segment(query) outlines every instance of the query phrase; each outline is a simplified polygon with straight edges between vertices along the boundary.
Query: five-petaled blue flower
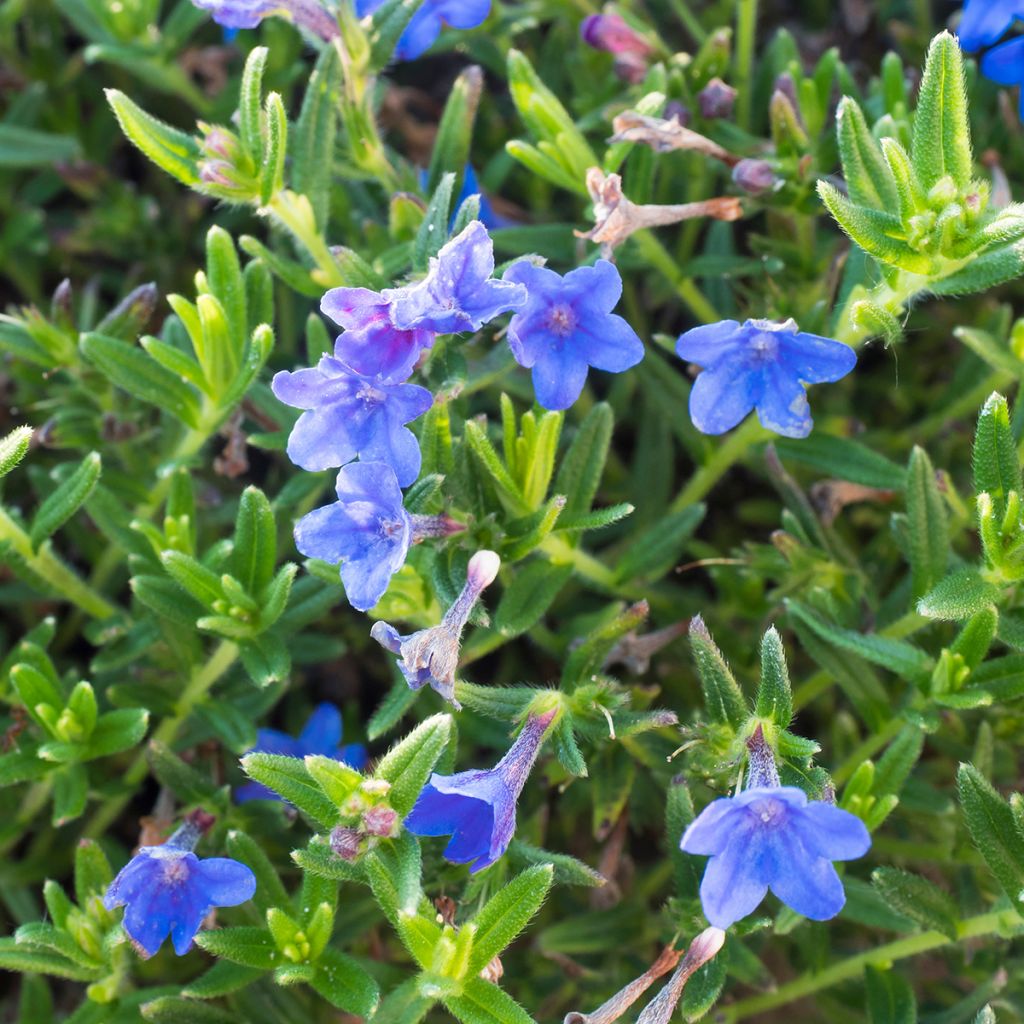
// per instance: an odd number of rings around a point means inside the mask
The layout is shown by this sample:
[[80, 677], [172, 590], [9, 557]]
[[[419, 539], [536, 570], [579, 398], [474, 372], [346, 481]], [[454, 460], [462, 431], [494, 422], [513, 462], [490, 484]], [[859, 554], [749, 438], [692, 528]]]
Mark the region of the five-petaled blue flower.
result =
[[1006, 86], [1021, 86], [1022, 90], [1019, 100], [1019, 115], [1024, 121], [1024, 36], [1019, 36], [990, 49], [982, 56], [980, 67], [982, 74], [998, 84]]
[[842, 883], [830, 861], [855, 859], [866, 853], [872, 841], [861, 819], [831, 804], [809, 800], [803, 791], [794, 787], [757, 786], [733, 796], [713, 801], [684, 832], [679, 846], [684, 852], [710, 856], [700, 888], [701, 903], [709, 923], [723, 929], [753, 912], [769, 890], [799, 914], [814, 920], [826, 920], [838, 914], [846, 901]]
[[969, 53], [996, 42], [1011, 26], [1016, 19], [1024, 19], [1024, 0], [967, 0], [957, 30], [957, 36], [961, 47]]
[[386, 590], [391, 578], [403, 565], [413, 537], [413, 519], [403, 507], [403, 496], [393, 469], [384, 463], [358, 462], [340, 469], [336, 484], [339, 501], [311, 512], [298, 521], [295, 528], [295, 544], [302, 554], [340, 565], [340, 573], [348, 600], [356, 610], [366, 611], [377, 603]]
[[[341, 714], [332, 703], [323, 702], [315, 708], [299, 735], [295, 737], [277, 730], [264, 728], [258, 730], [256, 745], [245, 753], [264, 753], [299, 758], [309, 755], [320, 755], [334, 759], [360, 770], [364, 767], [367, 761], [367, 750], [362, 744], [341, 745], [343, 726]], [[255, 799], [280, 800], [279, 796], [261, 784], [250, 782], [238, 788], [235, 794], [236, 801], [240, 803]]]
[[519, 364], [532, 370], [532, 378], [537, 401], [548, 410], [566, 410], [576, 401], [582, 391], [590, 367], [613, 372], [621, 372], [639, 363], [644, 355], [643, 342], [623, 318], [611, 312], [621, 297], [622, 283], [618, 269], [610, 261], [600, 260], [593, 266], [580, 267], [564, 276], [526, 261], [517, 262], [504, 273], [503, 280], [522, 285], [527, 289], [527, 303], [511, 319], [507, 336], [513, 355]]
[[[400, 61], [414, 60], [428, 50], [439, 36], [444, 22], [453, 28], [465, 30], [478, 27], [485, 21], [490, 11], [491, 0], [425, 0], [413, 16], [397, 43], [393, 58]], [[385, 0], [356, 0], [355, 9], [360, 18], [372, 14]]]
[[357, 374], [334, 356], [323, 355], [316, 367], [276, 373], [272, 382], [272, 391], [283, 403], [306, 410], [294, 426], [288, 441], [288, 457], [301, 468], [314, 471], [346, 465], [357, 457], [390, 464], [403, 488], [416, 480], [421, 464], [421, 453], [415, 437], [405, 425], [430, 409], [432, 397], [429, 391], [416, 385], [393, 383], [381, 377]]
[[720, 434], [734, 427], [755, 407], [762, 426], [783, 436], [805, 438], [813, 427], [804, 384], [838, 381], [852, 370], [857, 360], [854, 350], [841, 342], [799, 331], [793, 319], [780, 323], [763, 320], [747, 320], [741, 325], [732, 319], [686, 331], [678, 340], [676, 350], [681, 358], [705, 367], [693, 385], [689, 403], [690, 416], [696, 428], [706, 434]]
[[510, 749], [493, 769], [461, 772], [450, 776], [433, 774], [403, 824], [409, 831], [418, 836], [452, 836], [443, 854], [452, 863], [472, 863], [471, 872], [475, 873], [493, 864], [507, 849], [516, 827], [516, 804], [555, 712], [530, 716]]
[[484, 225], [478, 220], [472, 222], [457, 236], [443, 246], [437, 256], [431, 258], [429, 272], [421, 282], [406, 288], [388, 291], [383, 294], [391, 301], [391, 320], [400, 329], [420, 328], [438, 333], [456, 333], [479, 330], [482, 325], [500, 314], [523, 306], [527, 300], [526, 290], [521, 285], [493, 278], [494, 264], [493, 243]]
[[364, 288], [333, 288], [326, 293], [321, 302], [321, 311], [345, 329], [335, 342], [334, 356], [358, 373], [369, 376], [379, 375], [390, 382], [401, 382], [409, 377], [421, 353], [433, 345], [436, 336], [432, 331], [420, 329], [402, 330], [394, 326], [390, 318], [391, 302], [381, 294]]
[[169, 934], [178, 956], [187, 953], [202, 922], [213, 908], [235, 906], [248, 901], [256, 890], [256, 878], [248, 866], [229, 858], [199, 859], [192, 851], [204, 828], [194, 820], [201, 815], [193, 815], [163, 845], [142, 847], [114, 879], [102, 900], [107, 910], [126, 905], [123, 926], [140, 956], [149, 957], [156, 953]]

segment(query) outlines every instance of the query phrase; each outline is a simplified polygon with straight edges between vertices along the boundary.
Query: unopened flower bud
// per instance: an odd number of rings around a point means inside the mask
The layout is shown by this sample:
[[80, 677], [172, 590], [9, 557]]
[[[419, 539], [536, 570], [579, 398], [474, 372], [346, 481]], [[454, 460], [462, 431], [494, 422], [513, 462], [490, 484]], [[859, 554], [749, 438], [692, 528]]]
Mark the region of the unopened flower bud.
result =
[[359, 856], [361, 844], [361, 836], [357, 830], [349, 827], [337, 826], [332, 831], [330, 835], [330, 845], [333, 852], [342, 859], [350, 863], [355, 861]]
[[641, 57], [649, 57], [653, 52], [653, 47], [617, 13], [611, 12], [587, 16], [581, 24], [580, 33], [582, 40], [592, 47], [613, 54], [631, 54]]
[[501, 563], [500, 557], [494, 551], [484, 550], [476, 553], [469, 561], [467, 573], [467, 584], [481, 591], [490, 585], [497, 576]]
[[746, 192], [752, 195], [758, 195], [772, 188], [776, 181], [776, 176], [770, 164], [765, 160], [746, 158], [736, 164], [732, 172], [733, 181]]
[[702, 117], [709, 119], [727, 118], [732, 115], [737, 93], [735, 89], [716, 76], [697, 94]]
[[384, 805], [369, 808], [362, 817], [363, 830], [370, 835], [385, 838], [393, 837], [396, 833], [399, 819], [396, 810]]

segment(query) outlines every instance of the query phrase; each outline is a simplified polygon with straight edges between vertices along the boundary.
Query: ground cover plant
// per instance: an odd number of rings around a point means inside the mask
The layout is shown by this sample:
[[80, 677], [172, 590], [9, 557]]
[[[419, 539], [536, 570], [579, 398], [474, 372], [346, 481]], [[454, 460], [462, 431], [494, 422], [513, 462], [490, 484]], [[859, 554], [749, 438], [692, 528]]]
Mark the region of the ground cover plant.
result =
[[1024, 271], [1024, 136], [1014, 88], [1024, 82], [1024, 3], [879, 2], [439, 0], [1, 0], [0, 5], [0, 887], [3, 1020], [31, 1023], [642, 1024], [705, 1020], [969, 1024], [1024, 1021], [1024, 783], [1021, 776], [1024, 682], [1024, 320], [1015, 317]]

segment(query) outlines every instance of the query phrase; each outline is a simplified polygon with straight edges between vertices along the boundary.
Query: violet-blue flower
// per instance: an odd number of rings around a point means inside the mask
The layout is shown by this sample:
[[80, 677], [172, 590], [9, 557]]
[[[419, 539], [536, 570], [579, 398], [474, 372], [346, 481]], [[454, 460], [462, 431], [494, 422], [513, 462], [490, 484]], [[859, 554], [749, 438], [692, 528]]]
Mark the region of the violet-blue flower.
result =
[[[394, 58], [399, 61], [412, 60], [420, 56], [431, 47], [439, 35], [444, 24], [459, 30], [475, 28], [484, 23], [490, 12], [491, 0], [425, 0], [412, 18], [396, 44]], [[356, 0], [355, 5], [356, 12], [360, 18], [370, 15], [380, 7], [384, 0]]]
[[1016, 19], [1024, 19], [1024, 0], [967, 0], [957, 30], [958, 41], [962, 49], [968, 52], [973, 52], [998, 40], [1011, 26]]
[[[496, 213], [487, 195], [482, 191], [475, 170], [471, 164], [467, 163], [464, 168], [462, 188], [452, 204], [452, 214], [450, 219], [449, 228], [454, 224], [458, 211], [466, 200], [475, 195], [479, 197], [479, 205], [478, 220], [489, 230], [506, 226], [512, 222]], [[428, 171], [424, 168], [419, 175], [420, 188], [425, 189], [428, 183]]]
[[494, 265], [493, 244], [485, 226], [476, 219], [442, 247], [437, 256], [431, 258], [428, 274], [422, 281], [409, 287], [383, 293], [392, 301], [391, 312], [392, 322], [401, 329], [421, 328], [439, 333], [455, 333], [475, 331], [501, 313], [520, 308], [527, 302], [526, 290], [521, 285], [493, 278]]
[[425, 413], [433, 402], [430, 391], [415, 385], [393, 383], [381, 377], [356, 374], [336, 357], [324, 355], [316, 367], [276, 373], [272, 382], [272, 390], [279, 400], [294, 407], [306, 410], [296, 423], [289, 438], [287, 450], [290, 459], [301, 468], [313, 471], [342, 466], [359, 457], [367, 461], [384, 462], [392, 467], [402, 487], [415, 482], [421, 463], [421, 453], [415, 437], [405, 425]]
[[200, 9], [210, 11], [214, 21], [229, 30], [250, 29], [257, 27], [264, 18], [274, 15], [279, 15], [294, 21], [299, 26], [326, 40], [339, 36], [339, 29], [336, 19], [316, 0], [192, 0], [193, 4]]
[[805, 438], [813, 427], [804, 384], [838, 381], [853, 369], [857, 357], [852, 348], [834, 340], [799, 331], [793, 319], [780, 323], [752, 318], [741, 325], [732, 319], [690, 329], [679, 338], [675, 349], [681, 358], [705, 367], [693, 385], [689, 403], [690, 416], [697, 429], [706, 434], [721, 434], [735, 426], [755, 407], [762, 426], [787, 437]]
[[[300, 758], [310, 755], [319, 755], [331, 758], [360, 770], [365, 766], [368, 757], [366, 748], [361, 744], [341, 745], [343, 728], [342, 717], [336, 706], [324, 701], [314, 709], [299, 735], [295, 737], [277, 730], [264, 728], [258, 730], [256, 745], [245, 753], [265, 753]], [[240, 803], [255, 799], [279, 800], [283, 799], [260, 783], [250, 782], [238, 788], [235, 793], [236, 802]]]
[[256, 888], [256, 878], [248, 866], [229, 858], [199, 859], [192, 851], [212, 819], [201, 812], [194, 812], [163, 845], [142, 847], [110, 884], [102, 901], [107, 910], [125, 905], [123, 926], [141, 957], [154, 956], [169, 934], [178, 956], [187, 953], [202, 922], [213, 908], [239, 905], [252, 897]]
[[[1024, 36], [1019, 36], [994, 47], [985, 53], [980, 61], [980, 68], [983, 75], [1000, 85], [1009, 86], [1024, 86]], [[1019, 98], [1019, 115], [1024, 121], [1024, 87]]]
[[471, 863], [471, 872], [475, 873], [491, 865], [505, 853], [514, 833], [516, 824], [516, 804], [556, 712], [550, 711], [543, 714], [530, 716], [519, 735], [504, 757], [491, 770], [471, 770], [448, 776], [433, 773], [403, 825], [417, 836], [452, 836], [443, 854], [452, 863]]
[[473, 554], [467, 569], [467, 581], [462, 591], [445, 615], [439, 625], [403, 636], [389, 623], [378, 620], [371, 629], [371, 637], [399, 658], [398, 664], [410, 688], [416, 691], [427, 684], [457, 709], [461, 706], [454, 697], [454, 679], [459, 659], [461, 635], [472, 609], [484, 590], [496, 577], [501, 564], [497, 553], [485, 550]]
[[621, 298], [622, 282], [618, 269], [608, 260], [598, 260], [594, 266], [579, 267], [564, 276], [526, 261], [517, 262], [504, 273], [503, 280], [521, 284], [527, 291], [527, 304], [512, 317], [508, 331], [508, 341], [517, 363], [532, 370], [532, 378], [537, 401], [548, 410], [562, 410], [570, 407], [581, 394], [590, 367], [613, 372], [621, 372], [639, 363], [644, 357], [644, 346], [637, 334], [623, 318], [611, 312]]
[[759, 726], [748, 742], [748, 788], [732, 796], [711, 802], [684, 832], [679, 845], [684, 852], [710, 856], [699, 891], [705, 916], [711, 924], [724, 929], [754, 911], [770, 889], [783, 902], [798, 913], [812, 920], [827, 920], [837, 915], [846, 902], [842, 883], [831, 862], [855, 859], [867, 853], [872, 840], [861, 818], [823, 801], [810, 801], [800, 788], [780, 785], [774, 758]]
[[336, 340], [334, 354], [336, 358], [358, 373], [369, 376], [379, 375], [390, 382], [401, 382], [409, 377], [421, 353], [432, 346], [436, 336], [432, 331], [422, 329], [400, 330], [391, 321], [391, 303], [383, 294], [364, 288], [339, 288], [330, 289], [321, 300], [321, 311], [345, 329]]

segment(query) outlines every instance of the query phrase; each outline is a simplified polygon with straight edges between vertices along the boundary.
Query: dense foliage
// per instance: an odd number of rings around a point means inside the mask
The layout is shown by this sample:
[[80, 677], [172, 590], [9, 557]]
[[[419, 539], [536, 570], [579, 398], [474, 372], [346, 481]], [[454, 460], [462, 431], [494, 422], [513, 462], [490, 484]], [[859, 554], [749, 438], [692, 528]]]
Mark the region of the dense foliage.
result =
[[1024, 400], [1024, 320], [1014, 318], [1024, 270], [1024, 209], [1011, 200], [1024, 168], [1024, 137], [1014, 100], [1017, 3], [971, 1], [960, 48], [953, 4], [662, 0], [611, 7], [497, 0], [0, 0], [0, 808], [0, 967], [9, 972], [4, 1017], [20, 1024], [331, 1022], [499, 1024], [781, 1020], [891, 1024], [1024, 1021], [1024, 800], [1019, 749], [1024, 722]]

